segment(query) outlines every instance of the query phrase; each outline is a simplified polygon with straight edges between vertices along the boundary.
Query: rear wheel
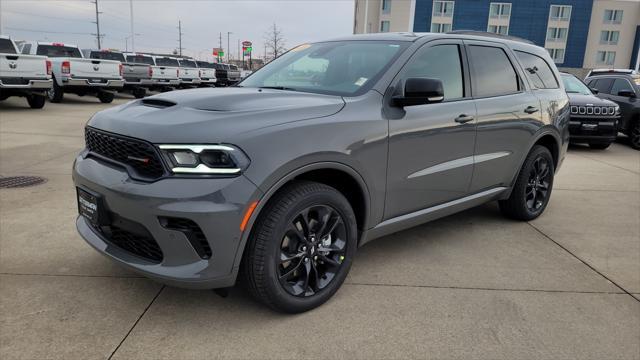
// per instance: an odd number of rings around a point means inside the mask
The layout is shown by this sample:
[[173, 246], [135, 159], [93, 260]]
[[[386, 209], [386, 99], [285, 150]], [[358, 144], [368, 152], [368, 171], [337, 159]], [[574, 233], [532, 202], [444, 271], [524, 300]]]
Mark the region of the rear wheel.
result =
[[28, 95], [27, 96], [27, 101], [30, 107], [34, 109], [40, 109], [44, 107], [45, 103], [45, 97], [44, 95], [34, 94], [30, 94]]
[[631, 129], [629, 133], [630, 143], [631, 147], [637, 150], [640, 150], [640, 118], [635, 120], [631, 127]]
[[346, 277], [356, 250], [357, 234], [357, 227], [354, 213], [349, 203], [342, 194], [333, 188], [320, 183], [306, 182], [293, 182], [284, 188], [267, 204], [253, 229], [243, 261], [243, 271], [249, 291], [256, 299], [276, 310], [291, 313], [303, 312], [314, 308], [326, 302], [338, 289]]
[[100, 92], [99, 92], [97, 96], [101, 103], [110, 103], [114, 100], [115, 96], [115, 94], [110, 92], [102, 91]]
[[52, 88], [48, 90], [47, 95], [49, 99], [50, 102], [55, 103], [59, 103], [63, 100], [64, 94], [62, 87], [60, 87], [57, 83], [55, 79], [53, 79], [53, 84]]
[[133, 96], [138, 99], [143, 98], [146, 96], [146, 90], [145, 88], [137, 87], [139, 88], [134, 88], [132, 92]]
[[612, 143], [589, 143], [589, 145], [592, 149], [601, 150], [607, 149], [611, 144]]
[[505, 216], [515, 219], [528, 221], [536, 218], [542, 214], [546, 207], [550, 198], [553, 185], [554, 175], [554, 165], [552, 156], [549, 150], [545, 146], [536, 145], [532, 149], [526, 159], [516, 181], [515, 185], [509, 198], [499, 202], [500, 209]]

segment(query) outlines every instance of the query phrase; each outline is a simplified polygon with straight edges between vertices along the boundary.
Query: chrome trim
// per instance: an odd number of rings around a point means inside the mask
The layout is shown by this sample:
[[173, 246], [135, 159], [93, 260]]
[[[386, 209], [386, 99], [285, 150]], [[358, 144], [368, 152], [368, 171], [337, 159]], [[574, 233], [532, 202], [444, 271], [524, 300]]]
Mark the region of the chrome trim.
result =
[[189, 150], [195, 153], [201, 153], [202, 151], [211, 150], [233, 151], [236, 149], [230, 146], [220, 145], [200, 145], [178, 144], [174, 145], [170, 144], [170, 145], [164, 144], [166, 145], [159, 145], [159, 148], [163, 150]]
[[579, 109], [579, 114], [586, 114], [586, 107], [582, 106], [580, 106]]
[[63, 80], [64, 85], [71, 86], [78, 86], [101, 87], [123, 87], [125, 82], [124, 80], [108, 80], [105, 82], [95, 83], [91, 82], [87, 79], [67, 78], [69, 79]]
[[204, 164], [200, 164], [194, 168], [182, 167], [178, 167], [170, 169], [174, 173], [182, 173], [203, 174], [237, 174], [242, 170], [238, 168], [210, 168]]
[[442, 163], [420, 170], [409, 175], [407, 179], [415, 178], [449, 170], [469, 165], [485, 162], [507, 156], [508, 156], [512, 153], [508, 151], [499, 152], [477, 155], [456, 159]]

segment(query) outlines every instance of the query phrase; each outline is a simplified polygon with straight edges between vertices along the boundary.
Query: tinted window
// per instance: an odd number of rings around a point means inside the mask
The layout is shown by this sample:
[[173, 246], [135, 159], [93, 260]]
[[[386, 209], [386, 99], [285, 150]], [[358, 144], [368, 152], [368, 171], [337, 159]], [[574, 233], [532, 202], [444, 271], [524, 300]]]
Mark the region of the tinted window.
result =
[[37, 55], [42, 55], [50, 57], [60, 57], [81, 58], [82, 56], [79, 49], [75, 47], [71, 47], [59, 45], [38, 45], [37, 50]]
[[441, 80], [443, 85], [445, 99], [454, 99], [464, 97], [463, 86], [463, 79], [459, 48], [457, 45], [439, 45], [432, 47], [424, 47], [418, 51], [405, 68], [405, 72], [402, 78], [429, 78]]
[[215, 68], [214, 64], [203, 61], [197, 61], [197, 63], [198, 67], [203, 68]]
[[197, 67], [195, 62], [191, 60], [179, 60], [179, 63], [181, 67], [194, 68], [196, 68]]
[[539, 89], [554, 89], [560, 87], [549, 64], [542, 58], [532, 54], [516, 51], [516, 55], [522, 63], [528, 77], [535, 87]]
[[0, 53], [15, 54], [16, 54], [16, 51], [14, 46], [10, 39], [0, 39]]
[[590, 86], [598, 90], [599, 91], [604, 93], [608, 93], [609, 89], [610, 89], [613, 82], [613, 79], [609, 78], [604, 78], [600, 79], [596, 79]]
[[499, 48], [483, 46], [470, 46], [469, 50], [474, 72], [474, 95], [480, 97], [500, 95], [514, 93], [519, 91], [519, 83], [517, 75], [513, 67], [504, 50]]
[[136, 55], [127, 55], [125, 60], [129, 63], [143, 64], [150, 65], [155, 65], [152, 58], [150, 56]]
[[31, 44], [27, 43], [22, 46], [21, 53], [24, 54], [29, 54], [31, 50]]
[[157, 58], [156, 59], [156, 65], [161, 66], [168, 66], [179, 67], [179, 65], [177, 59], [163, 57], [159, 57]]
[[106, 51], [92, 51], [90, 54], [90, 58], [93, 59], [113, 60], [123, 62], [125, 61], [124, 55], [122, 53]]
[[634, 91], [630, 83], [625, 79], [615, 79], [610, 94], [615, 95], [619, 95], [617, 94], [621, 91], [629, 91], [634, 92]]

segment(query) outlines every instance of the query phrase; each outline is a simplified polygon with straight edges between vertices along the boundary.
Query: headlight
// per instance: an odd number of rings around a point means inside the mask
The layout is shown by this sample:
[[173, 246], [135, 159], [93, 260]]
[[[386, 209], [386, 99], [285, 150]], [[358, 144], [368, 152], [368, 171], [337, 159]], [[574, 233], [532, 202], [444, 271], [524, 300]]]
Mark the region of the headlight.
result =
[[620, 107], [619, 106], [615, 106], [615, 115], [619, 116], [621, 114], [620, 109]]
[[178, 174], [230, 175], [237, 175], [247, 168], [250, 162], [247, 156], [239, 149], [230, 145], [158, 145], [166, 161], [170, 166], [172, 172]]

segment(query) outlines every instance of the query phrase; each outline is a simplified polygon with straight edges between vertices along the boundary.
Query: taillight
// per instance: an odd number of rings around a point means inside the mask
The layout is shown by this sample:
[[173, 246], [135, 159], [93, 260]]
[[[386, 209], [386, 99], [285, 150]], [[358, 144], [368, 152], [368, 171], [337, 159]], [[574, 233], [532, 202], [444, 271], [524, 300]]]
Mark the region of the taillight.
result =
[[123, 77], [124, 75], [124, 69], [123, 64], [119, 64], [119, 71], [120, 77]]
[[148, 76], [151, 78], [153, 75], [153, 69], [150, 65], [148, 68]]
[[66, 74], [70, 74], [70, 62], [68, 61], [63, 61], [61, 65], [61, 73]]
[[46, 60], [46, 71], [47, 75], [51, 75], [52, 73], [52, 62], [50, 60]]

